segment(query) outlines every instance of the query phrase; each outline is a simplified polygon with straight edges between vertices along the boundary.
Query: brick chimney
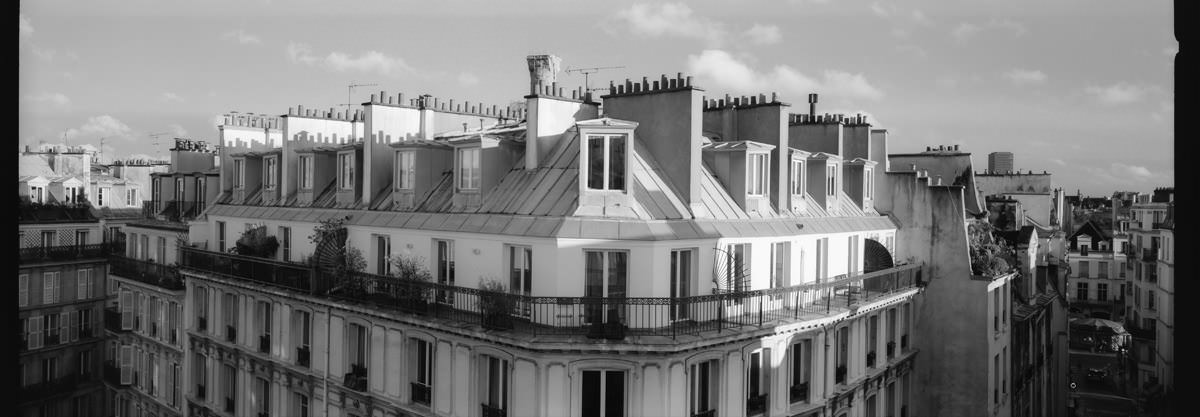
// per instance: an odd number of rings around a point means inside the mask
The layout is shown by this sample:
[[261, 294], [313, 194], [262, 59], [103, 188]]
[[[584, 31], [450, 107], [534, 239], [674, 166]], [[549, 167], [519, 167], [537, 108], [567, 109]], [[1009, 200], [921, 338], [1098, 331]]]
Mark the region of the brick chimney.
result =
[[545, 55], [531, 55], [527, 57], [527, 61], [530, 74], [530, 90], [529, 94], [534, 95], [538, 94], [543, 90], [542, 86], [551, 85], [556, 83], [557, 74], [560, 70], [561, 60], [558, 56], [551, 54]]

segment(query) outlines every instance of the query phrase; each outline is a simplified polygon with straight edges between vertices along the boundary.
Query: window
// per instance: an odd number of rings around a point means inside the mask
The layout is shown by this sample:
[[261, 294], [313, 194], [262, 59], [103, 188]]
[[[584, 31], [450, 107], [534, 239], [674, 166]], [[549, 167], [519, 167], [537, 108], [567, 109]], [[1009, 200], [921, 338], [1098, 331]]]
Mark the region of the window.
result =
[[872, 315], [869, 319], [866, 348], [867, 352], [867, 367], [874, 368], [877, 364], [876, 359], [877, 355], [876, 351], [876, 347], [878, 343], [879, 321], [879, 315]]
[[1101, 261], [1098, 266], [1098, 278], [1108, 278], [1109, 276], [1108, 272], [1109, 264], [1110, 263]]
[[99, 187], [97, 195], [97, 206], [105, 206], [105, 197], [107, 193], [108, 187]]
[[207, 322], [208, 302], [207, 291], [206, 287], [197, 286], [195, 289], [195, 302], [197, 325], [197, 330], [204, 331], [207, 327]]
[[769, 373], [771, 368], [769, 349], [760, 349], [751, 353], [749, 358], [747, 378], [747, 415], [765, 414], [768, 395], [769, 390], [771, 386]]
[[91, 407], [90, 402], [90, 396], [84, 395], [73, 398], [73, 406], [74, 412], [76, 417], [86, 417], [90, 416], [90, 411]]
[[[694, 286], [693, 281], [694, 277], [692, 272], [693, 266], [694, 251], [691, 249], [671, 250], [670, 292], [671, 298], [678, 298], [692, 296]], [[682, 320], [690, 317], [689, 310], [689, 306], [682, 303], [674, 305], [671, 311], [671, 320]]]
[[303, 394], [297, 393], [293, 395], [295, 395], [296, 415], [298, 417], [309, 417], [310, 410], [309, 397]]
[[294, 315], [294, 331], [295, 343], [297, 351], [297, 363], [301, 366], [309, 367], [311, 356], [311, 316], [308, 311], [300, 310], [295, 310]]
[[480, 168], [480, 148], [464, 148], [458, 150], [458, 188], [461, 190], [478, 190], [480, 186], [480, 179], [481, 175]]
[[[585, 255], [585, 297], [603, 297], [617, 299], [622, 299], [626, 296], [628, 252], [623, 251], [608, 251], [586, 250]], [[620, 300], [612, 304], [595, 304], [586, 306], [586, 323], [610, 323], [615, 322], [624, 323], [625, 313], [624, 309], [620, 307]]]
[[995, 385], [993, 391], [994, 404], [999, 404], [999, 392], [998, 388], [1000, 384], [1000, 375], [999, 354], [995, 354], [994, 358], [992, 371], [993, 371]]
[[270, 384], [266, 379], [260, 378], [255, 378], [255, 390], [253, 400], [255, 409], [259, 416], [269, 415], [270, 411]]
[[29, 350], [41, 348], [44, 342], [43, 337], [43, 322], [42, 324], [43, 317], [35, 315], [30, 317], [26, 325], [28, 329], [29, 336], [28, 341], [28, 348]]
[[816, 266], [817, 270], [816, 277], [816, 282], [819, 283], [823, 282], [825, 278], [828, 278], [828, 267], [829, 249], [828, 237], [817, 240]]
[[1000, 296], [1001, 290], [998, 288], [992, 291], [993, 297], [993, 316], [994, 332], [1000, 332], [1000, 304], [1001, 306]]
[[173, 301], [166, 305], [169, 306], [166, 328], [167, 326], [168, 342], [172, 344], [177, 344], [179, 340], [178, 336], [179, 326], [179, 317], [182, 310], [180, 304]]
[[583, 370], [582, 379], [581, 417], [622, 417], [626, 416], [625, 391], [625, 372], [610, 370]]
[[846, 382], [848, 351], [848, 344], [849, 330], [846, 326], [838, 329], [837, 333], [835, 383], [842, 384]]
[[244, 188], [245, 184], [244, 171], [244, 166], [245, 162], [244, 159], [234, 159], [233, 173], [234, 189], [240, 189]]
[[1088, 278], [1090, 275], [1090, 266], [1088, 261], [1080, 261], [1079, 265], [1080, 269], [1079, 277], [1084, 278]]
[[258, 352], [270, 354], [272, 330], [271, 324], [273, 320], [271, 303], [266, 301], [258, 301], [256, 308], [256, 319], [259, 332], [258, 345]]
[[391, 271], [390, 254], [391, 250], [390, 241], [390, 236], [384, 235], [374, 235], [374, 243], [375, 261], [377, 269], [376, 274], [381, 275], [389, 275]]
[[181, 366], [177, 363], [173, 363], [171, 369], [171, 383], [170, 394], [168, 398], [168, 404], [172, 407], [179, 408], [179, 401]]
[[886, 337], [887, 343], [887, 357], [890, 358], [894, 357], [896, 337], [897, 312], [895, 308], [892, 308], [887, 311], [886, 331], [887, 333]]
[[[436, 260], [435, 266], [437, 279], [438, 284], [453, 286], [455, 281], [455, 269], [453, 247], [453, 241], [443, 240], [435, 240]], [[452, 302], [452, 295], [443, 290], [437, 290], [437, 302], [446, 303]]]
[[167, 242], [165, 237], [157, 237], [156, 257], [155, 259], [158, 263], [165, 264], [167, 263], [166, 255], [167, 251]]
[[24, 307], [28, 305], [29, 301], [29, 283], [28, 274], [19, 274], [19, 307]]
[[195, 353], [193, 356], [193, 369], [192, 367], [193, 382], [196, 386], [196, 397], [202, 399], [206, 399], [207, 373], [207, 362], [205, 356], [200, 353]]
[[342, 153], [338, 155], [339, 181], [339, 189], [347, 190], [354, 188], [354, 160], [355, 154], [351, 152], [352, 153]]
[[[1147, 290], [1147, 309], [1151, 310], [1155, 310], [1155, 306], [1156, 294], [1153, 290]], [[1153, 326], [1147, 326], [1147, 328], [1151, 328]]]
[[865, 169], [864, 172], [865, 189], [864, 192], [866, 199], [873, 199], [873, 169]]
[[266, 189], [271, 190], [275, 189], [277, 184], [277, 158], [265, 158], [264, 161], [265, 178], [264, 185]]
[[434, 355], [432, 343], [419, 339], [413, 339], [412, 344], [413, 348], [412, 353], [412, 359], [414, 366], [411, 367], [413, 373], [411, 377], [412, 402], [427, 406], [431, 405], [432, 383], [433, 367]]
[[226, 341], [231, 342], [236, 342], [236, 326], [238, 319], [238, 314], [237, 295], [230, 293], [225, 293], [223, 299], [223, 311]]
[[1000, 388], [1001, 386], [1001, 394], [1007, 394], [1007, 378], [1009, 370], [1009, 357], [1007, 353], [1007, 347], [1004, 347], [1002, 351], [1003, 365], [1001, 371], [1002, 378]]
[[46, 248], [55, 246], [56, 235], [56, 231], [50, 230], [46, 230], [41, 232], [41, 247]]
[[726, 290], [740, 292], [749, 290], [750, 256], [750, 248], [748, 243], [742, 243], [727, 245], [726, 258], [726, 281], [724, 284]]
[[794, 196], [804, 197], [804, 179], [803, 162], [794, 158], [791, 162], [790, 180], [791, 184], [791, 191]]
[[42, 304], [51, 304], [59, 302], [59, 293], [60, 289], [59, 280], [59, 272], [43, 272], [43, 291]]
[[224, 389], [224, 408], [225, 412], [232, 413], [234, 409], [237, 389], [236, 384], [236, 371], [234, 367], [229, 365], [222, 365], [222, 385]]
[[44, 187], [34, 186], [30, 186], [30, 192], [32, 197], [32, 201], [39, 203], [44, 203], [45, 201], [44, 197], [45, 193], [44, 191]]
[[75, 233], [75, 244], [80, 246], [89, 244], [89, 232], [86, 230], [77, 230]]
[[766, 195], [769, 185], [769, 177], [768, 173], [769, 167], [768, 158], [768, 154], [762, 153], [757, 153], [753, 154], [749, 154], [747, 160], [747, 170], [746, 174], [747, 178], [747, 194], [758, 196]]
[[719, 385], [720, 381], [718, 361], [714, 359], [690, 365], [689, 385], [690, 411], [690, 416], [715, 415], [717, 407], [717, 400], [720, 396]]
[[289, 263], [291, 259], [291, 227], [281, 226], [279, 227], [280, 243], [282, 260]]
[[791, 345], [791, 366], [790, 403], [809, 401], [809, 384], [812, 365], [812, 339], [806, 339]]
[[149, 331], [149, 335], [152, 337], [157, 337], [159, 333], [159, 328], [160, 322], [156, 320], [159, 316], [160, 310], [160, 305], [157, 297], [147, 295], [147, 319]]
[[827, 189], [826, 196], [835, 196], [837, 188], [836, 180], [837, 172], [837, 165], [831, 163], [827, 168]]
[[602, 190], [625, 190], [626, 186], [625, 182], [626, 174], [626, 145], [627, 137], [623, 135], [589, 135], [587, 142], [587, 157], [588, 161], [587, 176], [587, 185], [589, 189]]
[[52, 357], [42, 359], [42, 381], [53, 381], [58, 379], [59, 365], [57, 357]]
[[1107, 287], [1107, 283], [1098, 283], [1097, 288], [1097, 300], [1104, 301], [1108, 300]]
[[175, 198], [177, 202], [182, 202], [185, 200], [186, 192], [184, 178], [180, 177], [175, 179]]
[[148, 385], [147, 393], [154, 397], [157, 393], [157, 388], [160, 386], [159, 381], [158, 360], [157, 355], [152, 353], [148, 355], [146, 370], [147, 370], [147, 379]]
[[[494, 411], [501, 415], [507, 410], [508, 392], [509, 386], [508, 361], [494, 357], [484, 355], [482, 358], [482, 381], [481, 398], [483, 410]], [[490, 415], [485, 412], [484, 415]]]
[[397, 189], [406, 190], [411, 190], [414, 188], [415, 172], [415, 151], [401, 151], [397, 153], [397, 162], [395, 183]]
[[298, 166], [299, 188], [307, 190], [312, 189], [313, 177], [313, 156], [308, 155], [298, 157]]
[[367, 349], [369, 341], [367, 335], [367, 328], [361, 325], [354, 323], [349, 323], [347, 334], [347, 354], [348, 366], [354, 374], [357, 368], [361, 368], [361, 375], [366, 375], [366, 371]]
[[1077, 300], [1088, 300], [1088, 284], [1085, 282], [1078, 282], [1077, 285]]
[[858, 236], [852, 235], [848, 237], [848, 255], [847, 259], [848, 263], [847, 272], [848, 275], [857, 275], [861, 270], [862, 264], [859, 260], [859, 244], [860, 244]]
[[[789, 285], [788, 279], [790, 275], [790, 242], [776, 242], [772, 244], [772, 257], [771, 288], [782, 288]], [[781, 293], [776, 297], [782, 297]]]
[[46, 339], [46, 345], [66, 343], [69, 338], [69, 333], [68, 328], [69, 320], [66, 312], [62, 312], [57, 314], [51, 314], [44, 316], [44, 331]]
[[[509, 292], [526, 296], [532, 296], [532, 248], [528, 247], [512, 246], [508, 246], [508, 260], [510, 276], [509, 285]], [[528, 303], [522, 302], [516, 313], [521, 316], [528, 317], [531, 313], [531, 308]]]
[[121, 312], [121, 330], [130, 330], [133, 328], [134, 316], [134, 300], [133, 293], [129, 290], [124, 289], [120, 291], [119, 307]]
[[216, 221], [217, 233], [217, 244], [219, 252], [225, 252], [226, 248], [226, 225], [224, 221]]
[[138, 259], [143, 260], [148, 260], [149, 256], [149, 236], [144, 234], [139, 236], [140, 239], [139, 248], [140, 251]]

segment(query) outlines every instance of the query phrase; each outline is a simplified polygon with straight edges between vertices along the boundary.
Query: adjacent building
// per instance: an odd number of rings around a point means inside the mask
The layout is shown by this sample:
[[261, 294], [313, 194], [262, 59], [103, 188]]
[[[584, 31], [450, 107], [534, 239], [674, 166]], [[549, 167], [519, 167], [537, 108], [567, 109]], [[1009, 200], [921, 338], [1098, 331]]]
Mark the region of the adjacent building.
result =
[[1014, 160], [1013, 153], [1009, 152], [993, 152], [988, 155], [988, 173], [993, 174], [1007, 174], [1013, 172], [1014, 168]]
[[1111, 320], [1122, 321], [1125, 313], [1126, 278], [1130, 267], [1125, 254], [1129, 250], [1127, 238], [1124, 234], [1114, 234], [1102, 227], [1097, 222], [1087, 221], [1069, 237], [1069, 260], [1071, 273], [1067, 285], [1067, 296], [1071, 306], [1070, 311], [1084, 316]]
[[1133, 335], [1133, 351], [1130, 356], [1131, 374], [1137, 377], [1133, 380], [1145, 403], [1151, 408], [1165, 396], [1169, 399], [1173, 389], [1173, 320], [1171, 308], [1173, 304], [1174, 241], [1173, 228], [1174, 188], [1159, 188], [1149, 195], [1141, 195], [1131, 208], [1132, 219], [1129, 229], [1130, 251], [1126, 252], [1126, 260], [1133, 272], [1126, 277], [1127, 299], [1132, 298], [1133, 302], [1126, 305], [1125, 326]]

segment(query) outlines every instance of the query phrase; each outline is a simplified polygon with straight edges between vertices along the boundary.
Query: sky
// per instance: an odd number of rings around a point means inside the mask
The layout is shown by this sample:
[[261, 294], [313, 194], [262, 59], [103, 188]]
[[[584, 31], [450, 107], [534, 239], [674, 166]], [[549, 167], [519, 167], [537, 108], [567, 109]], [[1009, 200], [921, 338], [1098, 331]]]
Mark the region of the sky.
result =
[[[327, 109], [346, 102], [349, 84], [375, 84], [354, 89], [350, 99], [359, 104], [380, 91], [504, 105], [528, 93], [527, 55], [552, 53], [561, 57], [564, 70], [607, 67], [589, 75], [590, 87], [682, 72], [710, 97], [776, 93], [798, 113], [807, 113], [807, 93], [819, 93], [818, 113], [865, 113], [876, 127], [889, 130], [889, 153], [922, 152], [927, 146], [954, 145], [971, 154], [977, 171], [986, 169], [988, 152], [1012, 151], [1018, 171], [1052, 172], [1055, 186], [1086, 195], [1110, 195], [1115, 190], [1144, 191], [1174, 184], [1174, 56], [1177, 51], [1171, 1], [1065, 0], [1049, 2], [1031, 0], [897, 1], [869, 0], [720, 0], [683, 2], [550, 0], [511, 0], [503, 2], [358, 0], [353, 2], [260, 0], [224, 1], [139, 0], [21, 1], [19, 68], [19, 148], [44, 142], [103, 145], [105, 157], [165, 157], [173, 136], [216, 142], [218, 117], [231, 111], [279, 115], [296, 106]], [[559, 84], [569, 90], [585, 83], [580, 71], [558, 73]]]

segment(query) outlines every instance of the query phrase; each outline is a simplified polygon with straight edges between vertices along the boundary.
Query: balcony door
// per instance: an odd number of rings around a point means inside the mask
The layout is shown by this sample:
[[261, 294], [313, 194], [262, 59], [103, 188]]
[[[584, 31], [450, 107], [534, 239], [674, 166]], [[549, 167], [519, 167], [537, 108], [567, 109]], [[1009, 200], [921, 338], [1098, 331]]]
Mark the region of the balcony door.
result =
[[673, 301], [671, 311], [671, 320], [686, 320], [690, 318], [689, 305], [685, 302], [675, 300], [695, 295], [697, 284], [693, 264], [695, 257], [695, 249], [678, 249], [671, 251], [670, 290]]
[[626, 413], [625, 371], [608, 370], [584, 370], [582, 374], [581, 417], [624, 417]]
[[[453, 241], [443, 240], [435, 240], [436, 261], [435, 270], [438, 284], [453, 286], [455, 281]], [[452, 303], [454, 295], [445, 290], [437, 290], [437, 301], [441, 303]]]
[[[508, 249], [508, 259], [510, 272], [509, 293], [522, 295], [528, 297], [532, 295], [532, 249], [528, 247], [510, 246]], [[531, 312], [529, 304], [523, 300], [517, 303], [515, 314], [522, 317], [529, 317]]]
[[627, 295], [627, 273], [628, 253], [624, 251], [585, 251], [586, 264], [585, 269], [585, 297], [593, 298], [587, 306], [586, 317], [587, 323], [624, 322], [625, 315], [624, 308], [624, 299]]

